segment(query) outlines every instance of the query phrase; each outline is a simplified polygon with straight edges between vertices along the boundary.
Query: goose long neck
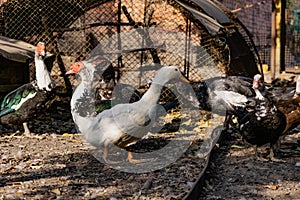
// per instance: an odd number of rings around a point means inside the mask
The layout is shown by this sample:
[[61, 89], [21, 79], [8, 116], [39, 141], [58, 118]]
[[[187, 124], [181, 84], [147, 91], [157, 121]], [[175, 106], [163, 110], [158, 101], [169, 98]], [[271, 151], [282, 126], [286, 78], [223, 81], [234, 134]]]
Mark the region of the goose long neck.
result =
[[152, 83], [150, 87], [147, 92], [143, 95], [140, 101], [143, 103], [150, 104], [148, 103], [156, 104], [160, 96], [161, 91], [163, 87], [163, 85], [155, 83]]
[[71, 112], [75, 123], [78, 127], [81, 133], [86, 133], [87, 131], [90, 127], [95, 116], [95, 93], [93, 93], [92, 85], [91, 80], [88, 81], [86, 77], [82, 77], [82, 81], [81, 82], [75, 90], [72, 96], [71, 103]]
[[36, 75], [37, 84], [39, 89], [41, 90], [46, 89], [48, 91], [50, 91], [52, 88], [52, 81], [50, 77], [50, 75], [45, 64], [43, 59], [39, 59], [36, 55], [35, 59]]
[[76, 89], [73, 94], [73, 96], [71, 100], [71, 106], [72, 112], [76, 113], [83, 117], [87, 117], [94, 116], [95, 112], [95, 95], [93, 91], [90, 87], [85, 87], [87, 86], [83, 83], [81, 83]]

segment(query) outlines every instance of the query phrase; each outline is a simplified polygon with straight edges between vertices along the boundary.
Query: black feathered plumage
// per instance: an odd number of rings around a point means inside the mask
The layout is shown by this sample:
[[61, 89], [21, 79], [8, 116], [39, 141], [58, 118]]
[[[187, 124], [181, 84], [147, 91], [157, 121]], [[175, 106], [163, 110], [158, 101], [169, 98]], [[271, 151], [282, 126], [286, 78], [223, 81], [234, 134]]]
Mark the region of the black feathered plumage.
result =
[[[253, 108], [236, 109], [235, 114], [238, 120], [240, 129], [244, 139], [252, 145], [261, 146], [265, 144], [270, 144], [270, 156], [271, 160], [276, 160], [274, 157], [274, 150], [275, 144], [279, 141], [281, 136], [282, 136], [295, 125], [300, 123], [300, 111], [299, 106], [300, 98], [285, 100], [274, 102], [267, 96], [262, 97], [264, 98], [255, 98], [256, 104]], [[256, 93], [262, 95], [260, 91], [257, 87]]]
[[242, 107], [240, 108], [250, 107], [255, 105], [254, 98], [256, 94], [252, 87], [252, 79], [247, 77], [239, 76], [230, 76], [226, 77], [217, 77], [211, 78], [200, 82], [196, 82], [190, 83], [194, 91], [194, 94], [186, 94], [186, 91], [179, 91], [191, 101], [195, 107], [199, 107], [201, 111], [202, 110], [210, 111], [217, 114], [221, 115], [226, 116], [224, 127], [228, 128], [231, 118], [237, 108]]
[[[230, 76], [226, 77], [217, 77], [213, 78], [200, 82], [196, 82], [190, 83], [196, 95], [196, 99], [190, 95], [190, 100], [196, 103], [198, 101], [200, 109], [209, 110], [211, 112], [212, 106], [219, 105], [213, 110], [217, 112], [219, 111], [225, 114], [227, 113], [223, 111], [233, 111], [232, 105], [236, 103], [240, 103], [241, 105], [245, 105], [251, 102], [239, 102], [235, 100], [233, 95], [241, 95], [246, 98], [255, 96], [255, 92], [251, 87], [251, 79], [246, 77], [238, 76]], [[218, 97], [220, 91], [229, 92], [223, 94], [234, 98], [226, 98]], [[223, 102], [215, 102], [220, 100], [223, 100]]]
[[[54, 91], [49, 92], [42, 90], [37, 90], [32, 83], [24, 85], [19, 88], [6, 96], [3, 101], [0, 114], [2, 124], [6, 124], [12, 126], [20, 125], [25, 122], [33, 118], [38, 114], [44, 111], [51, 105], [54, 100], [55, 95]], [[19, 99], [27, 100], [23, 102], [18, 103], [22, 103], [18, 109], [14, 109], [13, 102], [19, 101]], [[26, 99], [25, 94], [29, 94], [34, 95], [31, 99]], [[11, 112], [4, 113], [9, 110]]]
[[286, 116], [280, 111], [276, 107], [269, 99], [265, 98], [264, 100], [257, 100], [257, 103], [253, 110], [241, 112], [237, 110], [236, 114], [238, 118], [240, 129], [245, 140], [251, 144], [259, 146], [269, 143], [272, 147], [279, 138], [285, 129], [287, 124], [286, 121]]

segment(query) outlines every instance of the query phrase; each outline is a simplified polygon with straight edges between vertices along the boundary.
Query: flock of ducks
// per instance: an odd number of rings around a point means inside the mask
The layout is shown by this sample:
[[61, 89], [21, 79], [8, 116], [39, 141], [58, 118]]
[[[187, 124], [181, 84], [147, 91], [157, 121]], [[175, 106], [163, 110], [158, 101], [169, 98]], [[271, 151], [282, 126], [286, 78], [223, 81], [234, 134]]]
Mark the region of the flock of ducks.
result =
[[[71, 112], [75, 123], [87, 142], [98, 148], [103, 148], [103, 160], [110, 165], [117, 162], [109, 159], [109, 150], [113, 144], [123, 149], [142, 139], [151, 129], [159, 116], [159, 111], [161, 107], [158, 102], [162, 89], [168, 83], [189, 82], [176, 66], [164, 66], [157, 71], [148, 90], [142, 95], [131, 86], [124, 84], [119, 85], [112, 81], [114, 77], [113, 69], [109, 61], [102, 59], [96, 63], [81, 61], [72, 65], [66, 74], [79, 74], [82, 79], [71, 97]], [[233, 116], [237, 119], [239, 130], [245, 141], [257, 147], [270, 143], [270, 159], [275, 161], [274, 151], [275, 147], [279, 146], [280, 140], [286, 133], [300, 123], [300, 110], [299, 106], [300, 100], [300, 78], [298, 78], [295, 91], [285, 98], [279, 98], [272, 94], [272, 89], [267, 87], [263, 81], [261, 75], [255, 75], [252, 79], [245, 77], [238, 76], [218, 77], [195, 83], [188, 83], [192, 86], [195, 95], [185, 93], [183, 96], [201, 109], [208, 110], [217, 114], [226, 116], [224, 123], [224, 129], [228, 129]], [[55, 85], [51, 79], [44, 62], [45, 52], [45, 44], [40, 42], [37, 46], [35, 54], [36, 80], [20, 87], [6, 95], [1, 104], [0, 111], [1, 123], [11, 125], [23, 123], [25, 135], [31, 134], [25, 123], [44, 110], [54, 101]], [[118, 103], [114, 106], [109, 106], [97, 111], [95, 93], [99, 94], [103, 101], [112, 101], [112, 93], [117, 86], [119, 87], [118, 94], [125, 97], [114, 99]], [[105, 86], [109, 85], [110, 92], [104, 93], [95, 86], [100, 82]], [[128, 151], [127, 161], [134, 163], [141, 162], [133, 158], [132, 153]], [[130, 98], [133, 97], [127, 93], [134, 94], [135, 98]]]

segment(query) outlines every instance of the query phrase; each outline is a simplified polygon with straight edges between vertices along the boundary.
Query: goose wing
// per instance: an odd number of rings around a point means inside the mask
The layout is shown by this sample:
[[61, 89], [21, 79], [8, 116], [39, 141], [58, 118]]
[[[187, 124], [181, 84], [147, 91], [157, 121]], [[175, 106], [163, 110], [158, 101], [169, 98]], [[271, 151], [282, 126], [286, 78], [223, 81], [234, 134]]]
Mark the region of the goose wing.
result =
[[17, 110], [27, 101], [35, 96], [37, 92], [37, 90], [33, 82], [31, 83], [25, 84], [9, 93], [5, 96], [1, 104], [0, 109], [0, 117], [4, 116]]
[[113, 117], [115, 123], [124, 131], [128, 133], [132, 133], [136, 131], [142, 131], [143, 133], [142, 129], [145, 129], [151, 122], [152, 121], [149, 110], [148, 108], [144, 108], [139, 104], [134, 103], [130, 104], [119, 104], [115, 106], [110, 110], [111, 112], [111, 117]]
[[215, 85], [214, 91], [215, 90], [223, 90], [235, 92], [246, 96], [248, 97], [255, 96], [255, 92], [252, 88], [252, 80], [248, 80], [248, 78], [247, 77], [235, 76], [228, 76], [230, 77], [220, 79], [215, 81], [216, 82], [212, 84]]
[[91, 129], [94, 134], [89, 137], [88, 142], [98, 144], [94, 141], [99, 141], [99, 143], [113, 143], [121, 147], [125, 147], [129, 145], [134, 143], [144, 136], [150, 130], [149, 125], [152, 121], [148, 114], [140, 112], [138, 109], [134, 109], [131, 104], [119, 104], [109, 109], [105, 110], [97, 115], [97, 116], [90, 127], [94, 127]]

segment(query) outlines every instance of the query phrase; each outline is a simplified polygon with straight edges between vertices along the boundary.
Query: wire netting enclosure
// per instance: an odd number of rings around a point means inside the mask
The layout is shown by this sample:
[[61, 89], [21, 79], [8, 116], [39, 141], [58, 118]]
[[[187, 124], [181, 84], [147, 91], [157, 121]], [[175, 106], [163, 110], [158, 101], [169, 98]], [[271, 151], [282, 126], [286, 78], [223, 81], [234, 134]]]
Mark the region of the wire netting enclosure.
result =
[[[48, 50], [57, 57], [50, 73], [57, 84], [71, 90], [77, 80], [73, 77], [65, 76], [65, 73], [74, 62], [84, 60], [91, 60], [102, 56], [110, 61], [116, 73], [115, 77], [118, 82], [129, 84], [142, 91], [160, 65], [177, 65], [189, 80], [196, 82], [213, 77], [224, 75], [245, 75], [250, 77], [258, 72], [259, 59], [249, 33], [235, 17], [227, 12], [226, 8], [216, 2], [203, 0], [184, 1], [180, 0], [169, 1], [155, 0], [151, 1], [129, 0], [116, 1], [72, 0], [41, 1], [26, 0], [20, 1], [10, 0], [1, 5], [1, 34], [7, 37], [25, 41], [34, 45], [41, 40], [45, 42]], [[55, 128], [59, 129], [60, 133], [64, 133], [64, 121], [71, 119], [71, 115], [65, 103], [63, 107], [53, 107], [57, 113], [57, 117], [50, 121], [45, 120], [48, 129], [48, 123], [58, 124]], [[172, 96], [169, 91], [163, 91], [164, 98]], [[33, 65], [30, 71], [31, 79], [35, 79]], [[199, 113], [208, 119], [212, 116]], [[103, 177], [111, 178], [112, 174], [106, 176], [103, 172]], [[71, 122], [72, 128], [75, 123]], [[71, 102], [66, 102], [68, 106]]]
[[[57, 56], [51, 74], [57, 84], [70, 88], [74, 79], [64, 76], [66, 71], [74, 62], [86, 59], [93, 54], [97, 54], [109, 58], [116, 72], [116, 80], [140, 87], [144, 87], [151, 76], [157, 68], [157, 65], [177, 65], [191, 81], [199, 81], [208, 78], [228, 74], [252, 75], [257, 72], [257, 65], [259, 58], [255, 52], [255, 48], [248, 34], [235, 17], [226, 17], [226, 8], [213, 2], [181, 1], [177, 0], [173, 1], [151, 0], [139, 1], [126, 0], [114, 1], [71, 0], [43, 1], [26, 0], [22, 1], [8, 1], [1, 5], [1, 34], [7, 37], [25, 41], [34, 45], [39, 41], [44, 41], [47, 45], [47, 50]], [[217, 16], [214, 12], [222, 12], [223, 19]], [[31, 71], [31, 79], [34, 79], [34, 68], [32, 66]], [[236, 56], [242, 51], [245, 50], [242, 56]], [[126, 38], [126, 34], [131, 33]]]
[[263, 64], [268, 64], [270, 67], [271, 55], [271, 27], [272, 5], [272, 1], [260, 1], [254, 0], [244, 1], [220, 0], [218, 0], [222, 3], [239, 18], [240, 21], [246, 26], [250, 33], [260, 57]]
[[[244, 1], [218, 0], [222, 3], [230, 10], [234, 12], [234, 13], [247, 28], [251, 33], [253, 40], [258, 51], [261, 59], [262, 63], [270, 66], [271, 56], [271, 48], [272, 42], [271, 33], [272, 1], [254, 1], [256, 0]], [[281, 45], [284, 45], [284, 54], [285, 54], [283, 62], [286, 68], [293, 67], [299, 68], [300, 64], [300, 48], [299, 50], [300, 28], [300, 5], [298, 0], [289, 0], [281, 2], [285, 13], [282, 21], [286, 24], [282, 26], [286, 30], [282, 30], [284, 37], [281, 42]]]
[[299, 67], [300, 65], [300, 45], [299, 47], [300, 39], [300, 6], [299, 1], [293, 0], [289, 0], [288, 2], [287, 0], [286, 11], [286, 20], [285, 18], [286, 26], [286, 34], [285, 47], [286, 61], [286, 65], [290, 67]]

